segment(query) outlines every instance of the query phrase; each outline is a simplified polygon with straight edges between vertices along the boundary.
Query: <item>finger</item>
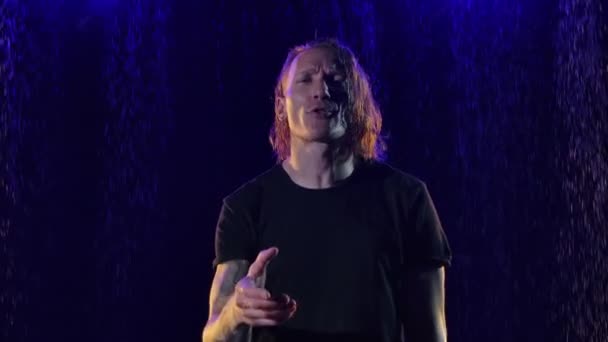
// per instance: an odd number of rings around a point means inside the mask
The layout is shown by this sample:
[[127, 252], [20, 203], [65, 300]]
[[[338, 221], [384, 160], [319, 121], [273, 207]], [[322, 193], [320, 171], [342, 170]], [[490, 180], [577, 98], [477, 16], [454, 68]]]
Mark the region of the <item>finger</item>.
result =
[[283, 320], [288, 320], [292, 318], [295, 314], [297, 310], [297, 305], [295, 301], [291, 301], [293, 302], [290, 302], [287, 308], [287, 317]]
[[290, 313], [290, 315], [293, 315], [297, 309], [297, 305], [296, 301], [292, 299], [288, 305], [288, 310]]
[[270, 326], [276, 326], [282, 323], [283, 322], [275, 320], [269, 319], [244, 319], [245, 323], [251, 326], [257, 327]]
[[279, 295], [274, 298], [275, 300], [282, 303], [287, 304], [289, 303], [291, 299], [288, 295], [283, 293]]
[[271, 310], [284, 310], [289, 308], [286, 304], [277, 302], [272, 300], [266, 300], [243, 298], [237, 298], [236, 304], [239, 308], [244, 309], [248, 309]]
[[249, 277], [256, 278], [262, 275], [265, 268], [267, 266], [271, 259], [275, 257], [278, 253], [278, 248], [274, 247], [271, 247], [260, 252], [257, 257], [255, 261], [253, 262], [249, 268], [247, 276]]
[[256, 285], [255, 279], [251, 277], [245, 276], [238, 281], [236, 285], [236, 289], [238, 290], [242, 288], [254, 288], [258, 287]]
[[287, 319], [291, 313], [287, 309], [273, 310], [249, 309], [245, 309], [241, 312], [245, 320], [265, 319], [269, 319], [277, 321], [283, 321]]
[[237, 291], [237, 295], [238, 297], [242, 297], [250, 299], [264, 299], [268, 300], [271, 298], [271, 294], [265, 289], [261, 288], [248, 288], [240, 287]]

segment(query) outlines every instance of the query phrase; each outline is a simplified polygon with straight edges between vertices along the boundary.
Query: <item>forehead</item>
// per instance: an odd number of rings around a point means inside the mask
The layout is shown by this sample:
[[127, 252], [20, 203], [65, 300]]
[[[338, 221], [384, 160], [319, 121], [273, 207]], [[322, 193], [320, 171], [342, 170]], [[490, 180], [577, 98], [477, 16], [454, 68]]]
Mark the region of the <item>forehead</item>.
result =
[[291, 66], [292, 70], [299, 71], [310, 68], [338, 69], [342, 69], [336, 53], [333, 49], [327, 48], [311, 48], [300, 53], [293, 61]]

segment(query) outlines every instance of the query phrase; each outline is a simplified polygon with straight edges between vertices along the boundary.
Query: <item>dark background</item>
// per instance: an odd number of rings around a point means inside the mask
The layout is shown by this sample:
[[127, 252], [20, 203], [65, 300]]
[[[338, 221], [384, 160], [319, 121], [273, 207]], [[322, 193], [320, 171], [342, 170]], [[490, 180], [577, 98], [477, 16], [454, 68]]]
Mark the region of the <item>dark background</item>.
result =
[[318, 36], [336, 36], [351, 46], [372, 78], [374, 90], [384, 115], [385, 132], [390, 135], [388, 162], [427, 181], [455, 255], [447, 276], [447, 322], [450, 341], [606, 341], [608, 337], [608, 17], [607, 0], [584, 0], [276, 1], [117, 1], [0, 1], [0, 341], [198, 341], [207, 313], [214, 231], [222, 197], [272, 165], [274, 160], [266, 137], [272, 120], [272, 93], [275, 80], [288, 48]]

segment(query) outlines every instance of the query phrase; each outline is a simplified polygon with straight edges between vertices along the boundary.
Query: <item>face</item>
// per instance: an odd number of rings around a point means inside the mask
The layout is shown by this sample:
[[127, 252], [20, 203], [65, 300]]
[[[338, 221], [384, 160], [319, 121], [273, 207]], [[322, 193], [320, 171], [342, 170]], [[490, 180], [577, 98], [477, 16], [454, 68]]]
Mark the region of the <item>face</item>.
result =
[[280, 112], [288, 121], [291, 138], [300, 139], [306, 141], [329, 142], [334, 141], [342, 137], [346, 131], [345, 109], [347, 101], [344, 70], [339, 64], [335, 54], [332, 50], [323, 48], [313, 48], [300, 53], [293, 61], [288, 73], [283, 81], [284, 96], [279, 103]]

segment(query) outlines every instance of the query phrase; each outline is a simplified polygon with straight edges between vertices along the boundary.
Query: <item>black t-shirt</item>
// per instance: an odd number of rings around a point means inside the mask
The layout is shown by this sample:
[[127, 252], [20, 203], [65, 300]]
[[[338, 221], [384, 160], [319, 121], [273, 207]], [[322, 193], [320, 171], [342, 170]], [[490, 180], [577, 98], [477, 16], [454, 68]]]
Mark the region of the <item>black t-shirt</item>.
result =
[[253, 262], [260, 250], [274, 246], [279, 247], [279, 254], [268, 264], [266, 287], [272, 293], [285, 293], [297, 300], [298, 308], [293, 318], [279, 327], [253, 329], [254, 342], [285, 341], [360, 341], [389, 342], [400, 341], [401, 327], [398, 316], [397, 298], [401, 284], [400, 278], [408, 268], [424, 265], [450, 265], [451, 251], [431, 198], [424, 183], [413, 176], [380, 162], [360, 162], [350, 176], [336, 186], [325, 189], [307, 189], [294, 183], [282, 166], [278, 164], [242, 186], [224, 199], [216, 231], [214, 266], [225, 261], [243, 259]]

